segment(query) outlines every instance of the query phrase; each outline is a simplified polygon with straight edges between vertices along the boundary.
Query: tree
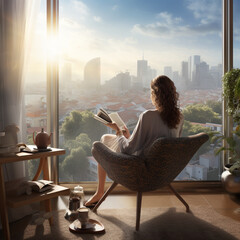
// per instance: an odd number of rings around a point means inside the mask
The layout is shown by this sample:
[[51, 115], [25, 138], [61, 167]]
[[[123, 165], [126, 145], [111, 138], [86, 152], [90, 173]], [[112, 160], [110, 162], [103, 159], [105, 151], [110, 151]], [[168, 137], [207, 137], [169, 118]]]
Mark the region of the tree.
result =
[[65, 140], [75, 139], [77, 135], [79, 135], [82, 131], [82, 116], [81, 112], [75, 111], [75, 110], [71, 112], [69, 116], [65, 118], [64, 123], [63, 121], [61, 132], [63, 133]]
[[221, 118], [218, 113], [214, 112], [209, 106], [201, 104], [194, 104], [192, 105], [188, 105], [183, 111], [184, 119], [191, 122], [204, 123], [208, 123], [206, 122], [213, 123], [221, 123]]
[[75, 111], [72, 111], [68, 117], [66, 117], [62, 125], [61, 132], [64, 136], [65, 141], [66, 140], [75, 140], [76, 137], [81, 133], [86, 133], [91, 140], [92, 142], [96, 140], [99, 140], [102, 135], [106, 132], [106, 127], [101, 123], [97, 121], [93, 118], [93, 113], [89, 111], [82, 111], [82, 112], [74, 110]]
[[75, 140], [68, 140], [65, 145], [65, 148], [69, 149], [70, 152], [73, 149], [77, 148], [82, 147], [86, 154], [86, 155], [90, 155], [91, 153], [91, 140], [88, 136], [88, 135], [84, 133], [80, 133], [82, 134], [79, 134], [79, 136], [77, 136]]
[[[82, 133], [77, 136], [75, 140], [69, 140], [65, 143], [65, 147], [63, 147], [67, 150], [68, 154], [66, 154], [67, 157], [61, 161], [60, 167], [61, 179], [62, 177], [65, 181], [67, 180], [72, 181], [73, 179], [76, 181], [82, 180], [86, 180], [87, 176], [88, 165], [88, 161], [87, 156], [91, 155], [91, 140], [86, 133]], [[81, 173], [81, 180], [79, 177], [79, 173], [80, 171]], [[79, 169], [80, 166], [81, 170], [81, 171]]]
[[73, 181], [80, 181], [85, 179], [87, 172], [86, 170], [88, 166], [88, 163], [86, 153], [82, 147], [78, 147], [71, 150], [70, 154], [66, 157], [62, 163], [62, 170], [70, 176], [71, 176]]
[[213, 111], [217, 113], [221, 116], [222, 114], [222, 102], [220, 101], [208, 100], [206, 103], [206, 105], [210, 107], [210, 109], [211, 107]]
[[193, 125], [191, 122], [184, 120], [183, 130], [182, 132], [182, 136], [185, 137], [187, 136], [196, 134], [202, 132], [209, 132], [210, 130], [210, 128], [204, 127], [199, 124]]

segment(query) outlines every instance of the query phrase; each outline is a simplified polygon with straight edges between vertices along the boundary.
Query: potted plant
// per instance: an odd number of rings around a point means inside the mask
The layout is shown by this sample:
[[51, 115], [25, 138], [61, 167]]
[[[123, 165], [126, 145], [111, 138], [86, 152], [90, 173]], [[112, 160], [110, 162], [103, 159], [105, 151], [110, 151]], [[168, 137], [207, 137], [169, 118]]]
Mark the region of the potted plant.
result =
[[[224, 169], [226, 170], [221, 174], [221, 180], [226, 191], [230, 193], [240, 193], [240, 126], [237, 126], [236, 130], [232, 132], [234, 136], [228, 137], [227, 137], [223, 135], [219, 132], [210, 132], [209, 134], [211, 143], [215, 143], [218, 147], [215, 150], [215, 155], [219, 154], [223, 151], [228, 151], [229, 155], [229, 163], [225, 165]], [[222, 140], [226, 140], [227, 144], [227, 146], [221, 146]]]
[[[227, 151], [229, 154], [229, 164], [225, 164], [225, 171], [221, 174], [221, 179], [226, 190], [231, 193], [240, 193], [240, 126], [237, 125], [236, 129], [232, 132], [232, 136], [228, 137], [224, 136], [221, 132], [212, 132], [208, 135], [210, 135], [211, 142], [219, 143], [220, 145], [215, 149], [215, 154], [218, 154], [223, 151]], [[236, 124], [240, 124], [240, 69], [232, 69], [224, 75], [222, 80], [223, 82], [223, 96], [225, 97], [227, 110], [228, 115], [233, 117], [234, 122]], [[222, 142], [222, 140], [226, 140], [227, 146], [221, 146], [220, 142]]]

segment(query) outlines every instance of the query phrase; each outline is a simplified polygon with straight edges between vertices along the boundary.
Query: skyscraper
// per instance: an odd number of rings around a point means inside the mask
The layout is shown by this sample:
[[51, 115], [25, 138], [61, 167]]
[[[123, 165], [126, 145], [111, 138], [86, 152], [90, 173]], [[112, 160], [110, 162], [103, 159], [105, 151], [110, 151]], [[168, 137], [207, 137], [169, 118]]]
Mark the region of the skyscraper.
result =
[[191, 56], [189, 57], [188, 66], [189, 70], [188, 68], [188, 77], [191, 82], [193, 82], [197, 79], [195, 79], [196, 73], [196, 67], [199, 63], [200, 65], [200, 56], [198, 55], [193, 55], [195, 56]]
[[139, 81], [137, 81], [140, 87], [144, 87], [146, 84], [148, 73], [148, 64], [147, 60], [138, 60], [137, 63], [137, 80]]
[[100, 57], [92, 59], [85, 65], [84, 72], [84, 80], [85, 86], [90, 88], [94, 90], [98, 88], [100, 85], [100, 80], [101, 82], [100, 75]]
[[214, 87], [214, 82], [212, 77], [209, 72], [209, 65], [205, 62], [204, 61], [199, 64], [196, 65], [195, 78], [194, 84], [194, 88], [199, 89], [210, 89]]
[[184, 61], [182, 61], [181, 66], [181, 89], [187, 89], [188, 83], [189, 85], [188, 70], [188, 62]]
[[170, 66], [165, 66], [164, 69], [164, 75], [165, 75], [171, 79], [172, 79], [173, 74], [172, 69], [172, 67]]

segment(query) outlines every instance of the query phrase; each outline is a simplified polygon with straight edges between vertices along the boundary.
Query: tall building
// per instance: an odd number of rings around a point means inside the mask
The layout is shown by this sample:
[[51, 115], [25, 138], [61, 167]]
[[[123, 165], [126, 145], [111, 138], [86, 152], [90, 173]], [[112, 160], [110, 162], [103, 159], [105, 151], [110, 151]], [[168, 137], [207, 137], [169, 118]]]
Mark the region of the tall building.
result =
[[172, 80], [175, 84], [177, 87], [178, 89], [180, 85], [179, 78], [179, 72], [177, 71], [173, 71], [172, 76]]
[[165, 66], [164, 69], [164, 75], [165, 75], [171, 79], [172, 79], [173, 75], [172, 68], [171, 66]]
[[191, 56], [189, 57], [188, 66], [188, 77], [191, 82], [194, 82], [195, 81], [196, 71], [196, 67], [199, 63], [200, 65], [200, 56], [198, 55], [193, 55], [195, 56]]
[[150, 78], [150, 81], [156, 77], [157, 77], [157, 70], [156, 69], [152, 69], [149, 65], [148, 70], [148, 74]]
[[222, 84], [222, 74], [223, 76], [222, 68], [222, 64], [218, 64], [217, 66], [212, 66], [210, 69], [210, 75], [213, 77], [215, 88], [221, 88]]
[[195, 74], [193, 85], [194, 88], [201, 89], [210, 89], [214, 87], [214, 84], [213, 79], [210, 74], [209, 71], [209, 65], [205, 62], [204, 61], [199, 64], [196, 65]]
[[181, 89], [187, 89], [189, 85], [188, 70], [188, 62], [184, 61], [182, 61], [181, 66]]
[[119, 73], [114, 77], [111, 79], [107, 81], [106, 81], [105, 85], [107, 85], [104, 87], [111, 91], [112, 90], [117, 90], [119, 92], [129, 90], [131, 86], [131, 77], [129, 72], [124, 72], [126, 73]]
[[99, 88], [101, 79], [100, 78], [100, 57], [92, 59], [85, 65], [84, 72], [84, 82], [85, 86], [89, 88], [89, 90], [95, 90]]
[[148, 64], [147, 60], [137, 60], [137, 81], [140, 87], [144, 87], [146, 84], [148, 73]]

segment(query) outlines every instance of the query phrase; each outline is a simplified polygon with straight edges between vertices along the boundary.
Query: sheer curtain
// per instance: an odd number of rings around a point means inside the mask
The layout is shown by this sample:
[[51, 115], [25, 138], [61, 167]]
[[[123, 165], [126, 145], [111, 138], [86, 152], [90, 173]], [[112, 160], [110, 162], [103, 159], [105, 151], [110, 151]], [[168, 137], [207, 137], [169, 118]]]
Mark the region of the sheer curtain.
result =
[[[26, 64], [28, 54], [27, 53], [30, 49], [31, 35], [31, 31], [34, 26], [36, 12], [40, 6], [40, 0], [0, 0], [0, 79], [0, 131], [5, 129], [7, 125], [15, 124], [19, 127], [18, 140], [19, 142], [23, 141], [25, 124], [23, 113], [24, 106], [23, 97], [24, 75], [24, 67]], [[26, 174], [25, 169], [25, 162], [17, 162], [19, 163], [6, 164], [4, 170], [5, 179], [8, 181], [25, 177]]]

